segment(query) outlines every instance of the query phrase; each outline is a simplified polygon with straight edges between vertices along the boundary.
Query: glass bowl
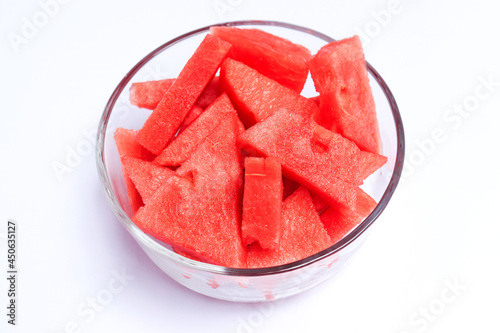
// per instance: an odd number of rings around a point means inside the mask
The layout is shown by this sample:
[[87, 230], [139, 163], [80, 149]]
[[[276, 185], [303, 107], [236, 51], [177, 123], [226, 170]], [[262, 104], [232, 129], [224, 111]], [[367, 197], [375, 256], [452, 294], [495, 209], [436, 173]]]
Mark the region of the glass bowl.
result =
[[[372, 225], [387, 205], [396, 188], [402, 170], [404, 154], [404, 135], [402, 122], [394, 97], [384, 81], [371, 65], [367, 64], [371, 86], [375, 100], [383, 150], [382, 154], [388, 157], [388, 162], [380, 169], [366, 180], [362, 188], [379, 203], [372, 213], [359, 225], [341, 240], [329, 248], [299, 261], [275, 267], [256, 269], [243, 269], [229, 268], [195, 261], [177, 254], [167, 245], [149, 236], [139, 229], [131, 220], [131, 212], [119, 157], [113, 136], [116, 128], [139, 129], [150, 114], [147, 110], [137, 108], [129, 103], [129, 89], [132, 82], [177, 77], [186, 62], [209, 31], [209, 27], [204, 27], [182, 35], [164, 44], [146, 56], [125, 75], [112, 94], [104, 110], [98, 129], [96, 150], [98, 173], [109, 204], [119, 220], [155, 264], [170, 277], [184, 286], [204, 295], [230, 301], [255, 302], [280, 299], [299, 293], [319, 284], [338, 272], [358, 249], [365, 239]], [[306, 46], [314, 55], [320, 47], [334, 40], [323, 34], [310, 29], [286, 23], [267, 21], [241, 21], [224, 23], [217, 25], [257, 28]], [[309, 76], [302, 94], [309, 98], [316, 95], [312, 81]]]

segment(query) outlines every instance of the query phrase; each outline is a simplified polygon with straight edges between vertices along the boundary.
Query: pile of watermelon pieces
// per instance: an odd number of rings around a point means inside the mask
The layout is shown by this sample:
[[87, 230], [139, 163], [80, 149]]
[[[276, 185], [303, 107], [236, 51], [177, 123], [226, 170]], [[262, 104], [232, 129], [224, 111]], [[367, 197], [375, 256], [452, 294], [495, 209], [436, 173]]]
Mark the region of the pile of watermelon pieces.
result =
[[[373, 210], [377, 203], [360, 188], [366, 178], [386, 163], [387, 158], [381, 155], [381, 143], [374, 102], [368, 78], [363, 51], [358, 36], [326, 44], [314, 56], [307, 48], [261, 30], [218, 26], [211, 29], [176, 78], [133, 83], [130, 90], [130, 104], [153, 111], [140, 130], [118, 128], [115, 133], [115, 140], [120, 157], [134, 222], [144, 232], [169, 245], [178, 253], [192, 259], [228, 267], [247, 268], [269, 267], [297, 261], [330, 247], [352, 230]], [[310, 74], [319, 96], [309, 98], [302, 96], [301, 92]]]

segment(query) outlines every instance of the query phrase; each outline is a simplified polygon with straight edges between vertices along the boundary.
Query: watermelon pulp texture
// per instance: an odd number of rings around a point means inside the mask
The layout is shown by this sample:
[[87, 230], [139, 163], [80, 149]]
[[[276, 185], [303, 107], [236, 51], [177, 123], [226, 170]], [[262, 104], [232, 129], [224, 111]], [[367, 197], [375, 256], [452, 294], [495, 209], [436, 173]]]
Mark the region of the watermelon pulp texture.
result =
[[240, 129], [236, 118], [229, 113], [226, 118], [197, 148], [190, 157], [176, 172], [176, 176], [172, 177], [154, 193], [146, 205], [139, 210], [133, 219], [139, 228], [159, 239], [189, 254], [194, 254], [201, 260], [229, 267], [246, 267], [246, 250], [241, 241], [240, 218], [241, 196], [243, 183], [242, 176], [241, 156], [236, 146], [236, 138]]
[[280, 240], [281, 229], [280, 228], [282, 199], [283, 195], [283, 184], [280, 160], [274, 157], [263, 158], [255, 157], [246, 157], [244, 163], [244, 186], [243, 201], [242, 224], [242, 235], [244, 244], [250, 244], [257, 241], [263, 249], [278, 249]]
[[[137, 82], [133, 83], [130, 89], [129, 98], [131, 104], [145, 109], [154, 110], [170, 87], [171, 87], [175, 79], [171, 78], [169, 79], [157, 80], [153, 81]], [[213, 102], [220, 94], [219, 81], [219, 77], [215, 76], [202, 92], [195, 105], [203, 109]]]
[[381, 153], [381, 142], [374, 101], [368, 77], [364, 55], [359, 37], [355, 36], [344, 40], [332, 42], [322, 47], [310, 62], [311, 76], [314, 82], [316, 89], [320, 94], [320, 112], [317, 121], [328, 129], [333, 130], [354, 141], [360, 149], [374, 153]]
[[125, 156], [122, 162], [127, 174], [134, 184], [141, 196], [143, 202], [146, 203], [151, 198], [158, 188], [162, 186], [167, 180], [175, 174], [175, 172], [168, 168], [159, 166], [147, 161], [142, 160], [142, 159], [129, 156]]
[[311, 117], [319, 112], [317, 105], [309, 99], [302, 96], [298, 93], [261, 74], [257, 71], [242, 63], [231, 59], [226, 59], [221, 66], [221, 85], [228, 94], [237, 109], [242, 120], [246, 127], [250, 127], [259, 122], [263, 121], [276, 111], [283, 108]]
[[196, 148], [218, 125], [228, 112], [236, 115], [236, 111], [225, 93], [218, 98], [203, 112], [187, 127], [177, 136], [173, 139], [171, 143], [155, 158], [154, 163], [161, 165], [172, 166], [178, 166], [188, 159], [190, 155]]
[[310, 195], [308, 191], [305, 187], [300, 187], [290, 196], [283, 202], [281, 226], [282, 234], [280, 242], [280, 246], [278, 250], [268, 249], [263, 249], [257, 244], [250, 246], [248, 253], [248, 267], [266, 267], [284, 264], [305, 258], [327, 248], [331, 245], [331, 240], [321, 221], [319, 216], [315, 209]]
[[[222, 39], [208, 35], [189, 60], [177, 78], [133, 84], [130, 93], [130, 104], [154, 110], [139, 133], [121, 128], [115, 133], [129, 198], [135, 214], [132, 219], [137, 226], [150, 235], [172, 246], [177, 253], [196, 260], [231, 267], [267, 267], [299, 260], [325, 249], [343, 237], [363, 220], [376, 207], [376, 202], [358, 186], [386, 162], [387, 158], [362, 146], [360, 139], [344, 137], [350, 131], [378, 131], [370, 106], [364, 111], [360, 105], [370, 105], [360, 67], [359, 50], [339, 52], [337, 47], [325, 46], [314, 57], [286, 41], [249, 29], [213, 28], [214, 33]], [[305, 80], [302, 65], [309, 64], [319, 96], [307, 98], [299, 94]], [[358, 124], [350, 124], [343, 112], [361, 119]], [[361, 90], [361, 94], [347, 94], [355, 88]], [[283, 82], [284, 72], [291, 80]], [[233, 40], [232, 46], [222, 40]], [[220, 76], [214, 76], [220, 65]], [[344, 106], [341, 112], [333, 106]], [[348, 73], [349, 66], [353, 66], [353, 73]], [[175, 171], [164, 166], [177, 167]], [[354, 59], [343, 59], [354, 55]]]
[[150, 162], [155, 156], [139, 144], [136, 139], [137, 133], [136, 131], [122, 128], [117, 128], [115, 132], [114, 137], [117, 148], [122, 164], [122, 171], [124, 178], [131, 207], [132, 213], [135, 213], [143, 204], [142, 199], [134, 184], [128, 175], [123, 163], [123, 159], [128, 156], [132, 157], [136, 157]]
[[338, 210], [332, 207], [325, 210], [320, 216], [324, 226], [333, 244], [341, 239], [356, 226], [363, 221], [363, 219], [376, 207], [376, 202], [368, 195], [360, 189], [358, 191], [356, 206], [353, 210]]
[[168, 143], [178, 130], [187, 114], [210, 81], [214, 76], [231, 45], [216, 37], [207, 35], [186, 64], [177, 78], [170, 87], [138, 133], [137, 138], [138, 142], [150, 151], [157, 155], [165, 148]]
[[129, 94], [129, 99], [131, 104], [143, 108], [152, 110], [156, 107], [163, 97], [164, 95], [172, 85], [176, 79], [171, 78], [169, 79], [157, 80], [153, 81], [139, 82], [133, 83], [130, 89]]
[[229, 56], [231, 58], [244, 63], [266, 76], [299, 93], [301, 92], [308, 76], [308, 62], [311, 58], [311, 54], [309, 50], [301, 45], [295, 44], [286, 39], [273, 35], [257, 29], [242, 29], [231, 27], [212, 27], [210, 30], [211, 33], [228, 42], [232, 45]]
[[275, 156], [280, 158], [285, 176], [305, 186], [324, 197], [330, 205], [340, 206], [350, 208], [354, 207], [356, 195], [355, 189], [360, 182], [359, 175], [359, 150], [356, 145], [338, 134], [330, 132], [319, 126], [311, 120], [283, 109], [276, 112], [264, 121], [251, 127], [238, 138], [242, 148], [251, 151], [260, 156]]

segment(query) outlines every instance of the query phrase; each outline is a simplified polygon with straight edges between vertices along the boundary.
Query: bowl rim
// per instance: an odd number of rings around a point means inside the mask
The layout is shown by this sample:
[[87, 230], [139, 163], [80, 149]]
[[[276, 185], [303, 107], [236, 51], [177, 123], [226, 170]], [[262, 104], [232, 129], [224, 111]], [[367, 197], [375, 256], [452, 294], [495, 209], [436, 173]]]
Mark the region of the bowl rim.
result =
[[284, 22], [259, 20], [242, 20], [214, 24], [193, 30], [168, 41], [151, 52], [138, 62], [122, 79], [111, 95], [105, 107], [98, 126], [96, 142], [96, 161], [99, 178], [109, 204], [119, 220], [130, 233], [150, 249], [173, 260], [177, 263], [190, 268], [223, 275], [236, 276], [260, 276], [277, 274], [297, 270], [330, 256], [334, 255], [348, 246], [361, 236], [374, 222], [387, 206], [396, 188], [402, 173], [404, 158], [405, 144], [403, 124], [395, 98], [386, 83], [375, 69], [367, 62], [367, 69], [382, 89], [391, 108], [396, 131], [397, 147], [394, 169], [388, 185], [376, 207], [364, 220], [345, 237], [331, 246], [315, 254], [297, 261], [277, 266], [261, 268], [235, 268], [200, 262], [184, 257], [165, 247], [152, 237], [146, 234], [134, 224], [121, 206], [113, 190], [107, 171], [104, 152], [106, 132], [111, 113], [121, 93], [136, 73], [153, 58], [166, 49], [185, 39], [208, 31], [213, 26], [224, 26], [228, 27], [243, 26], [276, 26], [310, 34], [328, 43], [336, 40], [326, 35], [308, 28]]

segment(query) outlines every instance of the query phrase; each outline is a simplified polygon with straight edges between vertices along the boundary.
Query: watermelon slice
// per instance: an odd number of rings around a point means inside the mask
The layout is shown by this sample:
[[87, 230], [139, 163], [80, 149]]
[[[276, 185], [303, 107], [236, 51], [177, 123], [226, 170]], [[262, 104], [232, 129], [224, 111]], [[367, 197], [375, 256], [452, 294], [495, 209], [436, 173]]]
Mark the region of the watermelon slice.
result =
[[359, 176], [359, 150], [355, 144], [339, 135], [326, 130], [311, 120], [293, 112], [282, 109], [275, 112], [272, 116], [248, 129], [239, 138], [239, 142], [242, 148], [254, 150], [261, 156], [274, 156], [280, 158], [285, 176], [303, 185], [322, 196], [331, 205], [339, 205], [348, 208], [353, 208], [355, 203], [357, 185], [361, 183]]
[[191, 154], [196, 148], [217, 126], [228, 113], [234, 113], [236, 116], [236, 111], [225, 93], [217, 99], [197, 118], [183, 131], [176, 137], [172, 141], [154, 161], [157, 165], [172, 166], [178, 166], [188, 159]]
[[322, 47], [310, 62], [310, 70], [316, 89], [320, 94], [320, 112], [317, 122], [328, 129], [334, 130], [355, 142], [360, 149], [375, 153], [381, 153], [381, 142], [374, 101], [367, 72], [366, 65], [361, 43], [358, 35], [344, 40], [332, 42]]
[[372, 174], [386, 163], [388, 159], [386, 156], [381, 155], [364, 151], [360, 151], [360, 178], [364, 180], [365, 179]]
[[[142, 147], [136, 140], [137, 133], [136, 131], [122, 128], [117, 128], [115, 131], [114, 137], [119, 155], [122, 161], [124, 157], [128, 156], [132, 157], [136, 157], [150, 162], [155, 156]], [[131, 208], [131, 215], [135, 213], [143, 204], [143, 202], [140, 195], [122, 164], [122, 171], [124, 178]]]
[[301, 187], [283, 202], [282, 215], [282, 232], [279, 250], [266, 249], [262, 249], [258, 243], [249, 246], [247, 261], [249, 268], [269, 267], [293, 262], [307, 257], [323, 250], [331, 245], [331, 240], [326, 231], [320, 218], [313, 205], [311, 197], [308, 191], [305, 187]]
[[245, 176], [243, 198], [242, 227], [242, 236], [244, 244], [250, 244], [257, 241], [263, 249], [279, 249], [279, 244], [281, 231], [280, 227], [283, 190], [281, 167], [280, 161], [273, 157], [264, 158], [254, 157], [247, 157], [244, 162], [245, 170]]
[[185, 253], [198, 257], [203, 261], [231, 267], [246, 267], [246, 249], [241, 240], [241, 196], [243, 183], [241, 157], [236, 145], [236, 138], [240, 129], [235, 114], [228, 114], [225, 120], [220, 123], [216, 130], [209, 134], [193, 153], [189, 159], [176, 171], [177, 175], [170, 178], [157, 190], [144, 207], [139, 210], [133, 219], [137, 226], [147, 233]]
[[[133, 83], [129, 92], [130, 96], [129, 99], [132, 105], [147, 109], [154, 110], [163, 97], [176, 79], [171, 78], [169, 79], [140, 82]], [[219, 77], [215, 76], [206, 87], [196, 102], [197, 106], [203, 109], [213, 102], [220, 94], [219, 81]]]
[[139, 143], [153, 153], [158, 154], [165, 148], [168, 143], [178, 130], [188, 112], [193, 106], [218, 69], [220, 64], [228, 52], [231, 45], [220, 39], [209, 34], [204, 39], [182, 70], [177, 78], [161, 100], [138, 133], [137, 139]]
[[171, 177], [176, 173], [169, 168], [158, 166], [150, 162], [129, 156], [125, 156], [122, 161], [123, 166], [131, 180], [132, 180], [136, 188], [140, 194], [143, 202], [147, 203], [148, 201], [156, 191], [162, 185]]
[[144, 108], [154, 110], [165, 94], [172, 85], [176, 79], [170, 78], [168, 79], [140, 82], [133, 83], [130, 89], [129, 94], [129, 99], [131, 104], [136, 106], [140, 108]]
[[311, 117], [319, 112], [317, 105], [312, 101], [302, 96], [296, 92], [263, 75], [243, 63], [228, 58], [222, 63], [220, 76], [221, 86], [227, 93], [238, 111], [240, 118], [247, 128], [266, 119], [277, 110], [283, 108]]
[[362, 190], [358, 188], [358, 193], [356, 207], [352, 210], [339, 210], [333, 207], [329, 208], [321, 214], [320, 218], [324, 225], [327, 232], [331, 239], [332, 245], [341, 239], [355, 227], [361, 223], [366, 216], [368, 216], [375, 207], [377, 203], [367, 194]]
[[179, 129], [179, 132], [181, 132], [189, 126], [204, 110], [200, 107], [198, 105], [194, 105], [188, 113], [185, 118]]
[[197, 105], [203, 109], [204, 109], [210, 105], [216, 98], [220, 96], [221, 92], [219, 81], [220, 81], [219, 76], [215, 76], [210, 82], [204, 90], [201, 95], [196, 102], [196, 106]]
[[225, 27], [217, 26], [210, 29], [212, 34], [232, 44], [228, 57], [244, 63], [266, 76], [295, 91], [300, 94], [306, 81], [308, 74], [308, 62], [311, 58], [311, 54], [309, 50], [301, 45], [295, 44], [286, 39], [273, 35], [257, 29], [242, 29], [231, 27]]
[[312, 197], [313, 203], [317, 212], [321, 215], [329, 206], [327, 202], [320, 196], [316, 194], [312, 194]]

